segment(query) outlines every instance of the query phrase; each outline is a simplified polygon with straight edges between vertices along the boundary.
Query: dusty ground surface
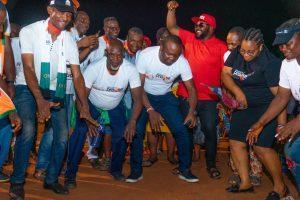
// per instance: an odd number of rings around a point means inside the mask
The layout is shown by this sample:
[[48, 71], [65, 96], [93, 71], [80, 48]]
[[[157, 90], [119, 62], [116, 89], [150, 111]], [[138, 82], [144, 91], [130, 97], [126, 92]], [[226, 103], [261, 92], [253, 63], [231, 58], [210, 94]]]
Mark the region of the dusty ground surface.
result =
[[[262, 186], [255, 188], [254, 194], [230, 194], [225, 191], [227, 184], [227, 179], [231, 173], [227, 164], [228, 160], [228, 154], [222, 153], [218, 153], [218, 165], [222, 173], [222, 178], [219, 180], [211, 180], [206, 173], [203, 155], [201, 157], [201, 161], [193, 163], [192, 171], [201, 179], [198, 183], [187, 183], [179, 179], [174, 175], [171, 172], [174, 167], [168, 163], [165, 159], [161, 158], [160, 161], [149, 168], [144, 168], [144, 179], [137, 183], [131, 184], [114, 181], [108, 173], [93, 170], [85, 158], [83, 161], [78, 174], [78, 186], [76, 190], [71, 190], [69, 195], [65, 196], [57, 195], [42, 188], [42, 182], [38, 181], [32, 177], [33, 165], [30, 167], [26, 185], [26, 199], [47, 200], [96, 200], [100, 199], [111, 200], [119, 199], [126, 200], [142, 200], [164, 200], [168, 199], [175, 200], [196, 200], [200, 199], [219, 200], [234, 200], [238, 199], [243, 200], [260, 200], [265, 198], [268, 193], [272, 190], [272, 185], [270, 180], [265, 176], [263, 177]], [[5, 200], [9, 199], [7, 194], [9, 186], [9, 183], [0, 183], [0, 199]], [[293, 196], [297, 199], [295, 188], [287, 178], [285, 178]], [[129, 166], [126, 161], [125, 166], [125, 174], [128, 175], [129, 171]], [[11, 171], [11, 166], [5, 168], [6, 171]]]

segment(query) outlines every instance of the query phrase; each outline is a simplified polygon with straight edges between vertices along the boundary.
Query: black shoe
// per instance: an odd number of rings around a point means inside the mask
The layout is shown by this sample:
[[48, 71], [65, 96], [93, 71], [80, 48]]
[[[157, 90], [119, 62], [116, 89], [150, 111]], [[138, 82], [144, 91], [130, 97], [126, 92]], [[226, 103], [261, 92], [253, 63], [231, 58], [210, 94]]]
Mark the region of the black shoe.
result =
[[25, 194], [24, 189], [24, 185], [23, 183], [19, 184], [15, 183], [11, 183], [9, 191], [9, 195], [11, 200], [24, 200]]
[[227, 192], [236, 193], [253, 193], [254, 191], [254, 187], [252, 186], [246, 189], [241, 189], [240, 190], [239, 185], [233, 185], [227, 188], [226, 189]]
[[69, 189], [70, 190], [71, 189], [75, 189], [77, 186], [76, 180], [66, 179], [65, 182], [65, 187]]
[[142, 173], [141, 175], [135, 174], [131, 174], [126, 178], [125, 182], [128, 183], [135, 183], [143, 179]]
[[121, 173], [117, 173], [115, 174], [111, 174], [116, 181], [125, 181], [126, 177], [122, 174]]
[[179, 175], [179, 178], [186, 181], [186, 182], [193, 183], [198, 182], [199, 180], [196, 176], [192, 174], [190, 170], [188, 170], [184, 172], [179, 172], [178, 177]]
[[57, 194], [69, 194], [69, 192], [68, 188], [65, 187], [57, 182], [58, 183], [54, 183], [50, 184], [44, 183], [44, 189], [46, 189], [51, 190]]

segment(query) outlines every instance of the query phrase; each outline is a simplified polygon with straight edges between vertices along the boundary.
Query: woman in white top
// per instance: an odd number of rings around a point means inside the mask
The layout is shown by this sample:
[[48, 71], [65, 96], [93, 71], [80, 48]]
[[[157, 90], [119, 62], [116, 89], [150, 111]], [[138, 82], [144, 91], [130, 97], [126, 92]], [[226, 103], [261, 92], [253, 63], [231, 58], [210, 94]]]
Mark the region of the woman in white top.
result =
[[[264, 126], [281, 112], [287, 105], [292, 95], [298, 102], [300, 99], [300, 18], [294, 18], [284, 23], [278, 28], [276, 30], [276, 37], [273, 45], [279, 45], [279, 49], [284, 55], [286, 59], [282, 63], [280, 74], [280, 79], [278, 93], [263, 116], [252, 126], [248, 133], [248, 137], [247, 138], [250, 144], [253, 144], [257, 139]], [[298, 116], [293, 120], [288, 123], [282, 128], [278, 132], [276, 136], [277, 140], [282, 142], [288, 140], [286, 144], [285, 152], [288, 158], [294, 162], [292, 169], [293, 170], [298, 187], [298, 191], [300, 188], [300, 135], [300, 119], [299, 110], [300, 106], [298, 104]], [[274, 192], [274, 196], [279, 195]]]

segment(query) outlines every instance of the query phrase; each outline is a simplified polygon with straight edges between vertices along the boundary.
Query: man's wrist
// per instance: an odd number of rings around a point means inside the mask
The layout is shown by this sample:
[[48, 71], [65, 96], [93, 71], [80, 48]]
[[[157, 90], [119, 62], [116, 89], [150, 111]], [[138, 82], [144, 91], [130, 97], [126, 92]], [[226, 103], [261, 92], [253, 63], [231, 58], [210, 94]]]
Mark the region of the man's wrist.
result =
[[189, 109], [189, 114], [192, 114], [196, 116], [197, 115], [197, 111], [194, 109]]
[[154, 111], [154, 108], [151, 106], [150, 106], [146, 108], [147, 113], [151, 112], [149, 111]]

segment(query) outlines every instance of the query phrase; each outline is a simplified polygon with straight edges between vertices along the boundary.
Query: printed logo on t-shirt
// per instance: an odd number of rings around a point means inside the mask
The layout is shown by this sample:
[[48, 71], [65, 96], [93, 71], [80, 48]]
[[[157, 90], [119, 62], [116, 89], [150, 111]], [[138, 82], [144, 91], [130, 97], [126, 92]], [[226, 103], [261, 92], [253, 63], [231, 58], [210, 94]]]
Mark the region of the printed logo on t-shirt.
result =
[[234, 70], [232, 74], [233, 78], [237, 79], [241, 81], [244, 81], [245, 80], [254, 74], [254, 72], [250, 73], [251, 74], [246, 74], [243, 72], [238, 70]]
[[153, 80], [155, 78], [160, 79], [166, 82], [170, 80], [171, 78], [171, 77], [158, 73], [156, 75], [150, 74], [146, 74], [146, 78], [147, 78], [151, 80]]
[[124, 88], [114, 87], [96, 87], [94, 84], [93, 87], [94, 88], [101, 91], [112, 92], [124, 92], [125, 91]]

